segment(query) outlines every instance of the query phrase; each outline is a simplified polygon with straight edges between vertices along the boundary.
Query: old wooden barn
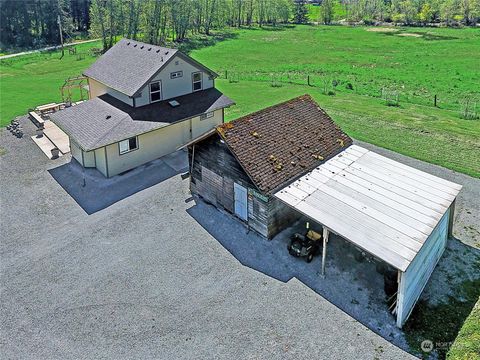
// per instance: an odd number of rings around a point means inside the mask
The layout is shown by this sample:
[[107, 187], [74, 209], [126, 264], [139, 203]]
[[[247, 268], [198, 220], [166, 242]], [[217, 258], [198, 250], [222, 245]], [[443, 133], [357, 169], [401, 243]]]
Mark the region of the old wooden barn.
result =
[[353, 142], [313, 100], [310, 96], [304, 95], [219, 126], [188, 145], [191, 171], [191, 192], [200, 196], [206, 201], [235, 215], [251, 228], [269, 239], [300, 217], [299, 213], [276, 198], [272, 194], [349, 146]]
[[455, 200], [461, 189], [459, 185], [405, 165], [356, 145], [307, 94], [219, 126], [188, 144], [191, 175], [191, 191], [216, 206], [234, 214], [251, 228], [270, 239], [283, 229], [290, 226], [302, 215], [323, 226], [322, 274], [325, 274], [325, 263], [329, 234], [334, 233], [390, 268], [396, 276], [393, 304], [389, 309], [396, 315], [398, 327], [402, 327], [412, 311], [445, 249], [453, 224]]

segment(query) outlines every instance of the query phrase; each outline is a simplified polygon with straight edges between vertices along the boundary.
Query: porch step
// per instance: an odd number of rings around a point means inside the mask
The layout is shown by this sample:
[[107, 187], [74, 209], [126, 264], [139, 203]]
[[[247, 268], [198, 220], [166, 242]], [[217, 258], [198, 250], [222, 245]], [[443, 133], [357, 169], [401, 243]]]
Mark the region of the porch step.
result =
[[70, 152], [69, 137], [56, 125], [52, 121], [48, 120], [44, 124], [44, 129], [43, 133], [60, 151], [63, 154]]
[[[45, 135], [41, 137], [33, 136], [31, 136], [32, 139], [42, 151], [49, 159], [53, 159], [51, 150], [52, 151], [56, 146], [51, 142], [49, 138], [48, 139]], [[64, 155], [60, 151], [59, 156], [60, 156]]]

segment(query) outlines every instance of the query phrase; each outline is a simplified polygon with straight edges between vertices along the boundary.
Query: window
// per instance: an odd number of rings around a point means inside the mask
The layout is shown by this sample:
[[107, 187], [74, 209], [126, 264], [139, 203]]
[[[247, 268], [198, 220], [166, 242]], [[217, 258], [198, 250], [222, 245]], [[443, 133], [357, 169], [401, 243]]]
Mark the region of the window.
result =
[[183, 76], [183, 71], [175, 71], [177, 72], [172, 72], [170, 75], [171, 79], [179, 78]]
[[161, 84], [159, 80], [158, 82], [154, 82], [150, 84], [150, 101], [153, 102], [160, 101], [161, 99]]
[[201, 72], [197, 72], [192, 74], [192, 79], [193, 91], [197, 91], [202, 90], [202, 74]]
[[200, 120], [204, 120], [210, 118], [214, 116], [214, 112], [208, 112], [206, 113], [205, 113], [201, 115], [200, 116]]
[[119, 142], [119, 152], [120, 154], [124, 154], [134, 150], [138, 149], [137, 137], [133, 137]]

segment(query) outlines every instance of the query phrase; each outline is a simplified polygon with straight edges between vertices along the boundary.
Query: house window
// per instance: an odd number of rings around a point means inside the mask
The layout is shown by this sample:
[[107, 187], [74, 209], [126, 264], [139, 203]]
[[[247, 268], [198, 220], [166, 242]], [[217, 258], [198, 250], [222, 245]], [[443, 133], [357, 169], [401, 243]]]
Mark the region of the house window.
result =
[[138, 146], [137, 137], [133, 137], [119, 142], [119, 151], [120, 155], [123, 154], [127, 153], [134, 150], [138, 149]]
[[202, 90], [202, 74], [201, 72], [197, 72], [192, 74], [192, 79], [193, 91], [197, 91]]
[[200, 116], [200, 120], [204, 120], [210, 118], [214, 116], [214, 112], [208, 112], [206, 113], [205, 113], [201, 115]]
[[172, 72], [170, 75], [171, 79], [179, 78], [183, 76], [183, 71], [175, 71], [177, 72]]
[[154, 82], [150, 84], [150, 101], [152, 102], [156, 102], [161, 100], [161, 84], [159, 80], [158, 82]]

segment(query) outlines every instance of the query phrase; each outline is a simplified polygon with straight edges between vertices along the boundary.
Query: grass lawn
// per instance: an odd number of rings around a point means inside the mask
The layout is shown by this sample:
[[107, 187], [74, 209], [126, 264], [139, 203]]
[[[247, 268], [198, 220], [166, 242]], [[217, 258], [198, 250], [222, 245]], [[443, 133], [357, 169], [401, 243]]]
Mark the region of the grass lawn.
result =
[[65, 50], [65, 57], [60, 60], [60, 51], [42, 52], [8, 59], [0, 60], [0, 125], [4, 126], [16, 116], [26, 114], [29, 108], [52, 102], [62, 102], [60, 89], [66, 78], [80, 75], [96, 58], [87, 53], [90, 48], [101, 46], [99, 42], [90, 43], [77, 45], [77, 53], [85, 53], [85, 57], [78, 61], [76, 55], [69, 55], [68, 50]]
[[[383, 87], [399, 93], [401, 102], [407, 101], [431, 106], [437, 94], [439, 107], [460, 111], [460, 103], [465, 96], [471, 96], [480, 101], [480, 29], [384, 28], [370, 27], [320, 26], [305, 26], [289, 28], [281, 27], [266, 30], [254, 29], [239, 30], [235, 40], [229, 40], [192, 52], [195, 58], [222, 74], [227, 70], [233, 77], [237, 73], [246, 78], [255, 73], [272, 74], [291, 73], [303, 78], [302, 83], [306, 83], [306, 75], [311, 75], [311, 82], [322, 87], [325, 80], [328, 84], [329, 89], [338, 92], [348, 92], [347, 87], [352, 87], [355, 93], [379, 97]], [[338, 85], [333, 89], [333, 83]]]
[[[236, 30], [217, 37], [182, 44], [183, 48], [190, 49], [193, 57], [221, 74], [228, 69], [229, 79], [236, 78], [239, 82], [217, 79], [217, 86], [238, 104], [226, 112], [230, 119], [304, 93], [310, 93], [351, 136], [411, 156], [480, 178], [480, 120], [464, 120], [459, 117], [459, 100], [469, 94], [479, 95], [480, 71], [480, 29], [429, 29], [411, 28], [390, 32], [380, 28], [332, 26], [298, 26], [260, 29], [248, 29]], [[24, 56], [0, 62], [0, 123], [3, 127], [15, 116], [25, 114], [27, 110], [40, 104], [61, 100], [59, 89], [67, 77], [78, 75], [96, 60], [88, 54], [81, 60], [67, 53], [63, 59], [59, 60], [59, 51]], [[382, 87], [393, 87], [401, 92], [399, 107], [387, 107], [378, 96]], [[272, 85], [269, 73], [284, 74], [299, 74], [290, 78], [294, 84], [280, 83]], [[91, 47], [99, 47], [98, 43], [78, 45], [78, 52], [86, 52]], [[431, 104], [434, 93], [439, 96], [439, 108], [418, 104]], [[323, 96], [324, 80], [335, 96]], [[248, 73], [252, 79], [265, 81], [248, 81], [237, 74]], [[311, 87], [306, 86], [306, 74], [311, 75]], [[404, 33], [416, 36], [399, 36]]]
[[379, 99], [359, 95], [338, 93], [334, 96], [323, 95], [319, 89], [313, 87], [294, 85], [275, 87], [263, 82], [243, 81], [231, 83], [227, 80], [217, 80], [216, 84], [219, 89], [236, 101], [237, 105], [226, 111], [227, 121], [257, 110], [305, 93], [312, 95], [315, 99], [350, 136], [412, 157], [456, 170], [480, 178], [480, 121], [460, 119], [454, 111], [444, 110], [413, 104], [404, 104], [399, 107], [388, 107]]
[[447, 354], [447, 359], [452, 360], [457, 360], [480, 359], [480, 297], [474, 308], [464, 323], [455, 341]]

